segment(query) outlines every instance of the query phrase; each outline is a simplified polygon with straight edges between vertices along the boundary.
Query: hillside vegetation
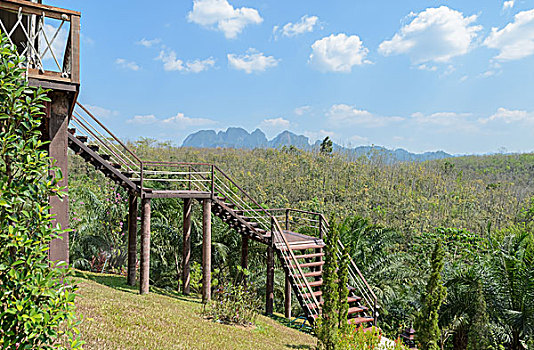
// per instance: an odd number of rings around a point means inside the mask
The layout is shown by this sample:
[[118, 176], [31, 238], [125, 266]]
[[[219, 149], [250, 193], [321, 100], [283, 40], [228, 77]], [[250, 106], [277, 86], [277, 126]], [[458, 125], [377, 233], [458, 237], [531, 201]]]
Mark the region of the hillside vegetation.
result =
[[[443, 246], [441, 280], [447, 291], [446, 297], [433, 313], [438, 316], [433, 323], [443, 337], [437, 342], [445, 349], [485, 348], [487, 344], [512, 350], [522, 350], [527, 346], [534, 346], [534, 237], [533, 174], [532, 155], [504, 155], [453, 158], [421, 163], [393, 163], [380, 157], [349, 159], [341, 155], [302, 151], [295, 148], [243, 150], [178, 148], [145, 139], [130, 144], [142, 159], [215, 163], [260, 202], [272, 208], [291, 207], [322, 212], [339, 224], [340, 238], [378, 297], [381, 308], [379, 326], [385, 336], [396, 339], [402, 328], [414, 324], [424, 306], [427, 285], [432, 272], [431, 255], [439, 241]], [[71, 221], [74, 232], [71, 236], [71, 262], [80, 269], [119, 272], [125, 268], [127, 200], [123, 191], [77, 157], [72, 157], [70, 179]], [[179, 290], [181, 270], [182, 224], [182, 200], [154, 199], [152, 205], [151, 284], [169, 290]], [[236, 278], [240, 262], [241, 236], [214, 217], [212, 230], [214, 288]], [[249, 250], [249, 280], [260, 301], [265, 295], [266, 248], [253, 242]], [[199, 290], [201, 275], [202, 218], [200, 210], [194, 210], [192, 233], [192, 290]], [[275, 272], [275, 311], [283, 312], [284, 275], [279, 266]], [[293, 316], [303, 314], [297, 301], [293, 300]]]

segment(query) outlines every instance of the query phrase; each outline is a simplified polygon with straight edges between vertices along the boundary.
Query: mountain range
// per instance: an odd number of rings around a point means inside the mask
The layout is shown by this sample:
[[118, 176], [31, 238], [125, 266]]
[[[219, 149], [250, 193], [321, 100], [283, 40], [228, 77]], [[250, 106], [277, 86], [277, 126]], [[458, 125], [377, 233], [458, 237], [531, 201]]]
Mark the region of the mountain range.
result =
[[[182, 147], [207, 148], [234, 148], [238, 149], [271, 148], [280, 148], [284, 146], [288, 147], [293, 146], [300, 149], [307, 150], [320, 149], [321, 139], [312, 144], [309, 143], [309, 138], [303, 135], [298, 135], [286, 130], [282, 132], [272, 139], [268, 140], [265, 134], [259, 128], [250, 133], [244, 129], [239, 127], [229, 127], [226, 131], [202, 130], [188, 135], [183, 142]], [[442, 151], [419, 153], [411, 153], [401, 148], [392, 150], [379, 146], [361, 146], [353, 148], [347, 148], [333, 143], [333, 151], [358, 157], [365, 156], [379, 155], [384, 156], [392, 161], [422, 161], [448, 158], [454, 156]]]

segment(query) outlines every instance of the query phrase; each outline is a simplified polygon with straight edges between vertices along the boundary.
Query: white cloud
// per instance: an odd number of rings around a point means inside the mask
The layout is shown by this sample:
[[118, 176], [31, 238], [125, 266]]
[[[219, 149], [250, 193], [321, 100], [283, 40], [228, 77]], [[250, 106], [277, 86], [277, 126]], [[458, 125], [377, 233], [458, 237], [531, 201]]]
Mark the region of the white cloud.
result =
[[514, 0], [510, 0], [508, 1], [504, 1], [503, 6], [503, 10], [512, 9], [514, 6], [515, 2]]
[[193, 10], [189, 12], [187, 17], [189, 21], [211, 29], [222, 31], [226, 38], [235, 38], [248, 24], [260, 24], [263, 20], [256, 9], [248, 8], [247, 7], [235, 8], [225, 0], [193, 0]]
[[437, 66], [430, 65], [424, 64], [422, 64], [417, 67], [420, 70], [431, 71], [435, 71], [437, 70]]
[[294, 109], [294, 114], [298, 116], [301, 116], [307, 113], [311, 110], [311, 106], [305, 105], [306, 106], [301, 106]]
[[534, 123], [534, 112], [530, 112], [522, 110], [510, 110], [502, 107], [498, 108], [497, 112], [488, 118], [484, 119], [478, 119], [483, 124], [493, 121], [501, 121], [507, 124], [518, 123]]
[[215, 121], [209, 119], [203, 118], [194, 118], [186, 117], [183, 113], [179, 113], [172, 117], [162, 120], [161, 122], [163, 125], [170, 126], [181, 129], [183, 129], [194, 126], [199, 126], [210, 125], [215, 123]]
[[121, 58], [117, 58], [115, 62], [118, 66], [124, 69], [128, 69], [133, 71], [137, 71], [141, 68], [140, 67], [137, 63], [133, 61], [129, 61], [125, 59]]
[[156, 125], [165, 128], [181, 129], [185, 129], [191, 127], [198, 126], [211, 125], [217, 123], [214, 121], [209, 119], [203, 118], [193, 118], [185, 116], [183, 113], [177, 113], [176, 115], [168, 118], [162, 119], [157, 118], [155, 115], [137, 115], [126, 121], [130, 124], [145, 125]]
[[161, 43], [161, 39], [157, 38], [150, 40], [144, 38], [140, 40], [136, 43], [143, 46], [149, 48], [158, 44]]
[[272, 56], [265, 56], [264, 54], [253, 49], [249, 49], [245, 55], [228, 54], [227, 56], [229, 65], [233, 68], [238, 70], [242, 70], [249, 74], [253, 72], [263, 72], [268, 68], [277, 66], [280, 60], [276, 59]]
[[262, 121], [261, 126], [267, 128], [287, 128], [289, 127], [291, 123], [287, 120], [280, 117], [278, 118], [266, 119]]
[[490, 35], [485, 39], [484, 44], [485, 46], [499, 50], [499, 54], [493, 58], [504, 61], [520, 59], [534, 54], [534, 9], [531, 10], [519, 12], [514, 17], [514, 21], [506, 25], [503, 29], [493, 28]]
[[359, 37], [356, 35], [347, 36], [344, 32], [336, 35], [334, 34], [316, 41], [312, 46], [312, 53], [309, 58], [309, 63], [314, 66], [319, 70], [325, 72], [330, 71], [347, 73], [351, 72], [353, 66], [372, 62], [365, 59], [369, 51], [363, 44]]
[[273, 32], [276, 36], [279, 32], [284, 36], [288, 37], [292, 37], [309, 32], [313, 32], [314, 28], [318, 23], [318, 16], [312, 16], [304, 15], [297, 23], [293, 23], [289, 22], [282, 27], [276, 26], [273, 28]]
[[165, 71], [178, 71], [185, 72], [198, 73], [207, 70], [215, 66], [215, 61], [212, 57], [202, 60], [197, 59], [197, 60], [185, 62], [177, 57], [175, 51], [171, 50], [161, 50], [159, 55], [156, 59], [163, 62], [163, 67]]
[[110, 117], [119, 115], [119, 112], [114, 110], [106, 109], [106, 108], [94, 105], [85, 104], [85, 107], [93, 114], [97, 117], [100, 118], [108, 118]]
[[349, 126], [360, 125], [366, 127], [381, 127], [393, 122], [398, 122], [405, 119], [401, 117], [397, 117], [377, 116], [365, 110], [360, 110], [352, 106], [344, 104], [334, 104], [327, 113], [328, 118], [330, 122], [337, 126], [347, 127]]
[[466, 17], [460, 12], [444, 6], [437, 8], [429, 8], [417, 14], [412, 13], [410, 16], [415, 17], [412, 21], [404, 26], [395, 34], [391, 40], [383, 41], [379, 46], [378, 51], [385, 56], [397, 54], [405, 54], [409, 55], [413, 63], [418, 64], [432, 61], [437, 62], [447, 62], [453, 57], [466, 54], [472, 48], [474, 40], [482, 27], [478, 25], [472, 25], [477, 19], [476, 15]]
[[127, 123], [132, 124], [137, 124], [141, 125], [154, 124], [157, 122], [157, 118], [153, 115], [136, 115], [131, 119], [127, 120]]

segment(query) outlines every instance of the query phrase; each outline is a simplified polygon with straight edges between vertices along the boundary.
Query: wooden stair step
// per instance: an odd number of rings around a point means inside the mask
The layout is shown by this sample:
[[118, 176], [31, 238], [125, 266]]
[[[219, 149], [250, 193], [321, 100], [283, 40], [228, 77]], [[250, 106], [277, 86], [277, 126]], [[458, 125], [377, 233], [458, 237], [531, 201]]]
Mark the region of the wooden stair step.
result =
[[366, 317], [355, 317], [357, 318], [352, 318], [348, 320], [348, 323], [353, 325], [357, 325], [374, 321], [374, 318]]
[[348, 302], [350, 303], [354, 302], [358, 302], [361, 301], [362, 298], [360, 297], [348, 297]]
[[304, 259], [311, 258], [322, 257], [326, 254], [324, 253], [309, 253], [311, 254], [306, 254], [296, 255], [294, 256], [298, 259]]
[[[323, 280], [322, 279], [317, 281], [312, 281], [308, 282], [308, 285], [311, 287], [317, 287], [322, 285], [323, 284]], [[306, 286], [305, 284], [299, 283], [300, 284], [296, 284], [301, 288]]]
[[318, 291], [316, 291], [312, 293], [310, 295], [310, 293], [304, 293], [303, 296], [306, 297], [311, 297], [311, 295], [312, 294], [316, 297], [320, 296], [322, 295], [322, 291], [320, 290]]
[[107, 154], [101, 154], [100, 157], [105, 160], [108, 161], [111, 159], [111, 155]]
[[88, 145], [88, 148], [92, 150], [94, 152], [98, 152], [98, 151], [100, 147], [97, 145]]
[[367, 310], [367, 308], [365, 307], [350, 307], [348, 310], [348, 314], [350, 315], [362, 312]]
[[116, 169], [121, 169], [122, 167], [123, 166], [117, 163], [113, 163], [112, 166]]
[[315, 261], [317, 262], [303, 263], [299, 264], [301, 268], [314, 267], [321, 266], [325, 264], [325, 262], [323, 261]]
[[77, 139], [83, 143], [86, 143], [88, 139], [88, 137], [87, 136], [79, 135], [75, 137], [77, 138]]
[[74, 128], [68, 128], [68, 132], [73, 135], [76, 133], [76, 129]]
[[304, 273], [304, 277], [317, 277], [322, 275], [322, 271], [311, 271], [313, 272]]
[[[290, 245], [289, 248], [294, 251], [295, 250], [303, 250], [312, 249], [316, 249], [324, 247], [324, 245], [312, 244], [302, 244], [300, 245]], [[282, 250], [286, 250], [288, 249], [282, 248], [280, 249]]]

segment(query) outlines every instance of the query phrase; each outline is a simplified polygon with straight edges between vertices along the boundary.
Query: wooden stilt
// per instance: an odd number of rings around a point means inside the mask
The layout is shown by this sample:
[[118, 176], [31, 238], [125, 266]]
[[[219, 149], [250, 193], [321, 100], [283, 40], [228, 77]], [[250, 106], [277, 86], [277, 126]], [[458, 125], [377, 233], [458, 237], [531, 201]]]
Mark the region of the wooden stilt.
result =
[[274, 310], [274, 250], [272, 246], [267, 246], [267, 270], [266, 293], [266, 314], [271, 315]]
[[149, 280], [150, 258], [150, 219], [151, 215], [150, 198], [143, 198], [141, 202], [141, 208], [142, 212], [141, 219], [141, 255], [140, 278], [140, 294], [147, 294], [149, 291]]
[[286, 276], [285, 281], [285, 292], [284, 296], [285, 298], [284, 302], [285, 316], [287, 318], [291, 318], [291, 292], [292, 292], [290, 280], [288, 276]]
[[203, 302], [208, 302], [211, 298], [211, 199], [203, 199], [203, 246], [202, 244], [203, 257], [202, 255], [203, 260], [202, 264], [203, 268], [202, 296]]
[[190, 293], [190, 269], [191, 247], [191, 227], [192, 205], [192, 199], [186, 197], [183, 204], [183, 237], [182, 260], [182, 291], [185, 295]]
[[[242, 235], [241, 248], [241, 267], [244, 269], [248, 269], [248, 257], [249, 243], [249, 239], [246, 235]], [[243, 277], [243, 282], [246, 283], [246, 277], [243, 273], [242, 279]]]
[[137, 253], [137, 222], [138, 210], [137, 205], [138, 203], [137, 198], [134, 194], [130, 193], [129, 196], [129, 203], [128, 226], [128, 270], [127, 283], [131, 286], [135, 286], [136, 282]]

